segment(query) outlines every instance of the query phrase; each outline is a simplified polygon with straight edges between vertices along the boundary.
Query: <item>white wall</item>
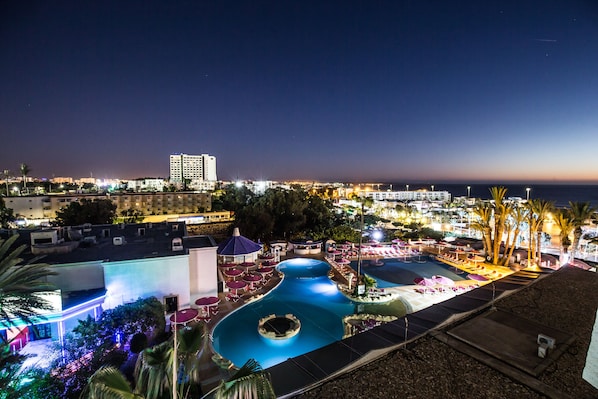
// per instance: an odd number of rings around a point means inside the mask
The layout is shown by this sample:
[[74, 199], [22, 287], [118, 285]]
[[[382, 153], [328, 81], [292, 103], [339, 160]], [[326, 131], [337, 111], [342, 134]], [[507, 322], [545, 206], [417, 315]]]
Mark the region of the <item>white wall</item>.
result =
[[199, 297], [208, 296], [217, 296], [218, 292], [217, 283], [217, 247], [209, 247], [205, 248], [195, 248], [189, 249], [189, 275], [191, 299], [192, 303]]
[[103, 262], [105, 284], [107, 291], [107, 295], [104, 305], [104, 309], [111, 309], [124, 303], [146, 297], [155, 296], [158, 300], [163, 301], [163, 297], [169, 295], [179, 295], [178, 301], [179, 309], [190, 307], [189, 256], [181, 255], [156, 258], [140, 259], [128, 261], [112, 262]]

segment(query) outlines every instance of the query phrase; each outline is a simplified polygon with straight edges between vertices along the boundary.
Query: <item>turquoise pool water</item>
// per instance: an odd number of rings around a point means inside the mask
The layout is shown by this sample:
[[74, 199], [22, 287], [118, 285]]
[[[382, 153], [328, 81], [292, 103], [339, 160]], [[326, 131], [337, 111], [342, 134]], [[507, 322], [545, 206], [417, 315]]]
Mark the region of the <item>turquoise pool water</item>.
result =
[[[369, 305], [359, 305], [346, 298], [327, 277], [329, 267], [328, 263], [308, 258], [295, 258], [280, 263], [277, 267], [286, 276], [280, 285], [262, 299], [248, 304], [229, 315], [218, 323], [213, 332], [213, 345], [216, 352], [240, 366], [250, 358], [254, 358], [265, 368], [322, 347], [342, 339], [344, 332], [342, 317], [356, 313], [366, 313], [385, 314], [394, 307], [385, 304]], [[362, 263], [362, 271], [376, 278], [380, 287], [386, 287], [412, 283], [416, 277], [430, 277], [435, 274], [441, 274], [456, 280], [464, 278], [435, 262], [417, 263], [402, 263], [398, 261], [384, 260], [385, 266], [375, 266]], [[262, 337], [258, 332], [258, 320], [271, 314], [282, 315], [289, 313], [294, 315], [301, 321], [301, 330], [297, 335], [287, 340], [273, 340]]]
[[[218, 323], [213, 332], [213, 346], [218, 353], [240, 367], [250, 358], [255, 358], [265, 369], [288, 359], [308, 352], [342, 339], [343, 333], [342, 316], [355, 313], [355, 305], [338, 291], [335, 284], [331, 282], [327, 276], [329, 265], [321, 261], [304, 258], [297, 258], [281, 262], [277, 268], [286, 275], [278, 287], [260, 300], [250, 303], [239, 309]], [[272, 340], [262, 337], [257, 331], [259, 319], [272, 314], [283, 315], [288, 313], [295, 315], [301, 321], [301, 330], [296, 336], [287, 340]]]
[[[378, 287], [383, 288], [410, 285], [414, 284], [414, 280], [421, 277], [430, 278], [435, 275], [441, 275], [457, 281], [466, 279], [466, 273], [460, 270], [450, 267], [443, 263], [430, 260], [427, 256], [415, 257], [405, 259], [397, 258], [374, 260], [363, 260], [361, 272], [373, 277], [377, 280]], [[357, 270], [357, 262], [353, 261], [350, 266], [354, 269]]]

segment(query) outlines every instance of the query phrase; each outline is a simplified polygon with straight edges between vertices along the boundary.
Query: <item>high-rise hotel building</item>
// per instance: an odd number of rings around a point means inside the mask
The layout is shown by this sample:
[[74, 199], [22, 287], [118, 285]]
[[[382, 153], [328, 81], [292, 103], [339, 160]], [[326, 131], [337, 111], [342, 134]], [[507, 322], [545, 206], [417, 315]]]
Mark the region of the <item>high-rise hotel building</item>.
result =
[[192, 181], [217, 181], [216, 166], [216, 157], [207, 154], [197, 155], [190, 155], [181, 153], [170, 155], [170, 181], [174, 183], [182, 183], [184, 179], [189, 179]]

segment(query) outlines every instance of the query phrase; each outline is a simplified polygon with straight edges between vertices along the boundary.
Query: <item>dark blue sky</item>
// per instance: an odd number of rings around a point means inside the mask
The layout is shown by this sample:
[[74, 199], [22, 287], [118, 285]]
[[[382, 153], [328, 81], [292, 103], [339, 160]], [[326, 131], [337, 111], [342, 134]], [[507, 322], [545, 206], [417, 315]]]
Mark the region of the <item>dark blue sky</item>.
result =
[[168, 177], [168, 155], [177, 152], [216, 155], [219, 179], [288, 179], [362, 181], [598, 181], [598, 2], [592, 0], [434, 1], [250, 1], [5, 1], [0, 6], [0, 169], [18, 170], [19, 163], [28, 163], [34, 176]]

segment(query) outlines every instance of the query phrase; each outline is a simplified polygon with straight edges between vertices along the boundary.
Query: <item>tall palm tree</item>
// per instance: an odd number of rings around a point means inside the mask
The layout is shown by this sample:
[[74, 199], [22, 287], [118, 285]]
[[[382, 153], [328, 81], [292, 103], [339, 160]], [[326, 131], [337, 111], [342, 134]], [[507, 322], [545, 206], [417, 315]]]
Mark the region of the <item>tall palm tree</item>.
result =
[[471, 227], [475, 230], [482, 232], [482, 238], [483, 246], [486, 256], [489, 256], [491, 251], [492, 246], [491, 242], [492, 238], [492, 230], [491, 223], [492, 213], [492, 209], [488, 203], [479, 202], [474, 206], [473, 211], [474, 215], [477, 216], [477, 220], [471, 223]]
[[574, 257], [578, 255], [579, 245], [583, 232], [583, 228], [587, 223], [589, 219], [593, 218], [596, 211], [590, 204], [589, 202], [569, 202], [570, 212], [571, 217], [574, 228], [574, 239], [572, 247], [573, 247], [572, 251]]
[[0, 322], [14, 327], [19, 319], [28, 324], [34, 324], [35, 319], [41, 311], [53, 309], [51, 303], [39, 293], [54, 289], [46, 280], [47, 276], [56, 275], [47, 264], [37, 263], [20, 264], [24, 260], [19, 257], [26, 247], [25, 243], [10, 252], [11, 247], [19, 236], [14, 235], [5, 240], [0, 239]]
[[26, 164], [25, 163], [21, 163], [20, 168], [21, 175], [23, 179], [23, 188], [25, 191], [26, 187], [26, 178], [27, 176], [31, 171], [30, 167]]
[[492, 264], [499, 264], [499, 256], [501, 243], [506, 226], [507, 219], [510, 213], [511, 205], [503, 200], [506, 196], [507, 188], [500, 186], [490, 188], [491, 196], [494, 202], [493, 208], [494, 210], [494, 234], [492, 244]]
[[508, 262], [513, 254], [520, 232], [521, 226], [527, 216], [527, 212], [526, 207], [518, 206], [511, 209], [511, 220], [509, 223], [509, 232], [511, 239], [507, 239], [506, 242], [505, 249], [503, 257], [504, 260], [503, 265], [508, 265]]
[[565, 209], [559, 209], [555, 215], [555, 223], [559, 229], [559, 238], [561, 250], [562, 254], [567, 254], [569, 246], [571, 245], [571, 241], [569, 237], [571, 233], [575, 227], [572, 220], [570, 213]]
[[8, 198], [9, 194], [9, 182], [10, 172], [8, 169], [4, 169], [6, 170], [3, 170], [3, 174], [6, 187], [6, 195]]
[[272, 386], [269, 373], [263, 370], [257, 361], [253, 359], [249, 359], [239, 370], [226, 381], [222, 381], [216, 391], [214, 397], [216, 399], [275, 399], [276, 395]]
[[549, 201], [541, 199], [531, 199], [528, 203], [536, 221], [535, 225], [536, 229], [536, 247], [537, 253], [536, 258], [538, 262], [541, 262], [541, 242], [543, 231], [544, 221], [552, 211], [554, 207], [553, 203]]

